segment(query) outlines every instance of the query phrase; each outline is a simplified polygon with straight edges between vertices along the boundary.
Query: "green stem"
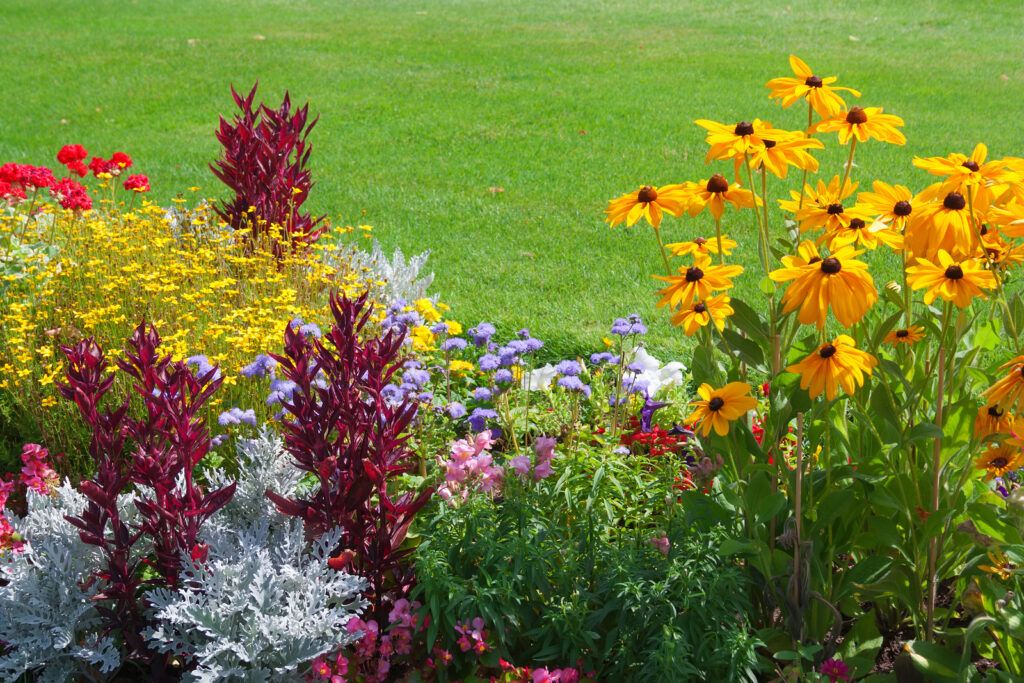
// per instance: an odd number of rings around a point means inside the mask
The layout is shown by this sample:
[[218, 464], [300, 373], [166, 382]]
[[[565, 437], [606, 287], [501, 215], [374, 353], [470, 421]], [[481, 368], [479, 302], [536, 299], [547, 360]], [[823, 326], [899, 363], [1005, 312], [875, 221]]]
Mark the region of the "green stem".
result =
[[[807, 180], [808, 171], [805, 167], [803, 171], [803, 175], [800, 187], [800, 197], [798, 203], [798, 211], [802, 209], [805, 195], [804, 190]], [[811, 128], [813, 121], [813, 107], [808, 100], [808, 120], [807, 131]]]
[[720, 265], [724, 265], [724, 252], [721, 233], [721, 217], [715, 217], [715, 227], [718, 252], [718, 260]]
[[671, 277], [672, 271], [662, 239], [660, 235], [660, 228], [655, 225], [654, 230], [659, 247], [666, 269], [666, 274]]
[[851, 140], [851, 147], [842, 182], [840, 183], [839, 190], [840, 194], [841, 194], [850, 175], [855, 150], [857, 141], [857, 137], [853, 137]]

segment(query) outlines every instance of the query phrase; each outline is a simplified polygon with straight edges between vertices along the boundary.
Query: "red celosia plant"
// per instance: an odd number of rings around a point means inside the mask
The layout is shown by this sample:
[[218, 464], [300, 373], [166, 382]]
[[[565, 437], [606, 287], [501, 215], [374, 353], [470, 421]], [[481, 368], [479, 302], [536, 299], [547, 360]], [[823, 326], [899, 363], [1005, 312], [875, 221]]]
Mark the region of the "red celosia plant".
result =
[[[160, 680], [167, 676], [168, 656], [151, 651], [139, 634], [146, 623], [138, 601], [142, 581], [140, 563], [131, 559], [134, 545], [145, 535], [152, 543], [156, 561], [142, 560], [156, 569], [160, 577], [148, 582], [165, 587], [175, 587], [183, 552], [195, 560], [205, 560], [205, 548], [196, 542], [201, 525], [233, 497], [235, 483], [207, 493], [193, 480], [193, 470], [209, 449], [209, 434], [198, 412], [223, 381], [215, 368], [198, 377], [183, 363], [159, 354], [160, 337], [152, 326], [140, 325], [134, 332], [123, 360], [117, 360], [117, 367], [135, 380], [134, 388], [144, 403], [144, 419], [130, 418], [128, 396], [113, 410], [100, 410], [101, 399], [111, 390], [115, 375], [106, 373], [107, 361], [100, 346], [91, 338], [62, 349], [69, 361], [65, 383], [58, 387], [63, 397], [74, 402], [93, 433], [89, 449], [98, 469], [93, 479], [81, 481], [78, 488], [90, 500], [80, 517], [66, 517], [79, 531], [83, 542], [101, 547], [106, 558], [105, 567], [94, 574], [107, 583], [97, 599], [114, 603], [96, 608], [107, 623], [107, 631], [119, 631], [132, 659], [148, 666], [150, 680]], [[136, 493], [134, 503], [142, 517], [141, 525], [130, 527], [121, 519], [116, 499], [131, 483], [147, 487], [149, 494]], [[126, 451], [126, 440], [130, 437], [134, 447]]]
[[267, 495], [284, 514], [301, 517], [311, 538], [317, 538], [332, 527], [341, 526], [345, 531], [332, 565], [336, 569], [349, 568], [368, 579], [373, 618], [382, 623], [394, 601], [406, 596], [411, 584], [411, 569], [406, 562], [411, 550], [400, 548], [415, 514], [426, 504], [434, 490], [396, 492], [394, 479], [414, 468], [415, 455], [406, 445], [406, 431], [417, 410], [415, 404], [390, 405], [381, 393], [399, 367], [404, 334], [359, 339], [372, 311], [365, 294], [356, 300], [331, 295], [331, 307], [335, 323], [319, 341], [286, 325], [284, 355], [273, 356], [279, 362], [278, 372], [297, 386], [284, 410], [290, 417], [283, 421], [286, 448], [299, 468], [316, 476], [319, 485], [309, 498], [290, 499], [267, 490]]
[[[216, 135], [224, 148], [223, 158], [211, 166], [212, 172], [234, 192], [235, 196], [215, 209], [220, 218], [237, 230], [245, 230], [252, 239], [258, 239], [278, 225], [291, 247], [315, 242], [323, 230], [318, 227], [324, 217], [315, 218], [299, 211], [313, 185], [307, 165], [311, 150], [307, 137], [319, 118], [306, 125], [308, 117], [308, 104], [292, 112], [290, 99], [287, 91], [279, 109], [275, 111], [261, 103], [255, 110], [253, 105], [258, 81], [246, 97], [242, 97], [232, 87], [231, 92], [241, 113], [230, 123], [222, 117]], [[281, 251], [281, 244], [274, 244], [275, 251]]]

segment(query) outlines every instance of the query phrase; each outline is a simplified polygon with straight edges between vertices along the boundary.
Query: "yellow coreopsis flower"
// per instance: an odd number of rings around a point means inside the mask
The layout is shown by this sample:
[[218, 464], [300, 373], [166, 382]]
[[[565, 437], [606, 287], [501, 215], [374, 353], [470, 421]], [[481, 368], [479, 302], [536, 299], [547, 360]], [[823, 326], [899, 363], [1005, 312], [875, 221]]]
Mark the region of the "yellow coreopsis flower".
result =
[[676, 184], [659, 187], [645, 185], [636, 191], [609, 201], [609, 205], [605, 212], [608, 216], [606, 220], [612, 227], [625, 221], [628, 226], [632, 226], [643, 216], [652, 227], [659, 228], [664, 212], [677, 217], [682, 215], [686, 207], [686, 201], [683, 185]]
[[1024, 355], [1020, 355], [1002, 366], [1000, 370], [1006, 370], [1010, 367], [1010, 371], [982, 394], [988, 401], [1008, 410], [1013, 409], [1024, 395]]
[[872, 185], [874, 192], [862, 192], [857, 195], [857, 204], [876, 217], [877, 221], [888, 225], [897, 230], [903, 230], [913, 211], [912, 194], [908, 188], [898, 185], [890, 185], [881, 181], [874, 181]]
[[[695, 255], [700, 254], [718, 254], [718, 241], [716, 237], [708, 238], [698, 237], [691, 241], [667, 244], [665, 248], [675, 256], [683, 256], [691, 254]], [[737, 246], [737, 242], [729, 238], [727, 234], [721, 235], [722, 251], [723, 255], [727, 256], [731, 254], [731, 250]]]
[[833, 342], [821, 345], [816, 351], [799, 363], [787, 367], [786, 370], [800, 375], [800, 389], [809, 390], [810, 398], [816, 398], [824, 391], [828, 400], [835, 400], [840, 387], [849, 395], [853, 394], [857, 387], [863, 386], [865, 374], [870, 377], [878, 360], [866, 352], [856, 349], [856, 342], [848, 335], [838, 335]]
[[827, 241], [830, 250], [836, 250], [845, 245], [860, 245], [872, 250], [883, 244], [897, 251], [903, 248], [903, 236], [895, 232], [882, 222], [869, 223], [871, 214], [863, 207], [855, 206], [848, 211], [842, 212], [843, 219], [817, 239], [819, 244]]
[[705, 437], [710, 435], [712, 429], [722, 437], [729, 432], [729, 422], [737, 419], [750, 410], [756, 408], [758, 402], [750, 395], [751, 385], [741, 382], [732, 382], [719, 389], [714, 389], [709, 383], [702, 383], [697, 391], [702, 400], [691, 402], [690, 405], [695, 407], [694, 412], [685, 421], [690, 424], [699, 422], [698, 428]]
[[941, 184], [944, 191], [965, 191], [969, 188], [982, 186], [988, 183], [1002, 183], [1017, 179], [1016, 174], [1006, 168], [1003, 160], [985, 162], [987, 147], [980, 142], [974, 149], [969, 157], [959, 153], [953, 153], [945, 157], [914, 158], [913, 164], [936, 176], [948, 176]]
[[847, 245], [819, 262], [809, 262], [803, 265], [793, 265], [772, 271], [769, 275], [772, 280], [778, 282], [793, 281], [783, 295], [784, 314], [799, 308], [798, 320], [803, 324], [815, 324], [818, 329], [824, 329], [827, 312], [830, 306], [837, 320], [845, 327], [850, 327], [860, 320], [867, 311], [879, 298], [865, 263], [855, 259], [862, 251]]
[[923, 258], [917, 258], [918, 265], [907, 268], [907, 281], [913, 290], [927, 288], [923, 302], [930, 305], [937, 295], [961, 308], [967, 307], [975, 296], [987, 298], [980, 289], [994, 289], [997, 283], [994, 274], [986, 270], [974, 259], [969, 259], [957, 261], [944, 250], [940, 249], [937, 253], [938, 265]]
[[812, 126], [813, 132], [837, 132], [840, 144], [846, 145], [852, 137], [861, 143], [871, 138], [884, 142], [902, 145], [906, 142], [905, 136], [895, 128], [904, 126], [903, 120], [897, 116], [882, 114], [882, 108], [874, 107], [865, 108], [854, 107], [847, 111], [842, 111]]
[[779, 99], [782, 107], [788, 107], [802, 99], [806, 99], [822, 119], [833, 116], [845, 107], [845, 101], [835, 92], [840, 90], [847, 91], [859, 98], [861, 93], [850, 88], [830, 85], [836, 81], [837, 77], [822, 78], [815, 75], [808, 65], [793, 54], [788, 60], [796, 78], [784, 77], [772, 79], [766, 85], [771, 91], [769, 98]]
[[975, 469], [986, 470], [985, 482], [997, 477], [1001, 477], [1008, 472], [1018, 469], [1024, 465], [1024, 454], [1021, 450], [1019, 439], [1009, 439], [1001, 444], [990, 445], [974, 462]]
[[676, 276], [653, 276], [671, 284], [655, 293], [664, 296], [657, 304], [658, 308], [667, 304], [674, 308], [683, 303], [688, 303], [696, 299], [708, 299], [713, 292], [730, 289], [733, 285], [731, 278], [743, 272], [743, 267], [738, 265], [712, 265], [710, 256], [698, 253], [695, 257], [694, 265], [688, 268], [680, 267]]
[[730, 203], [737, 209], [754, 207], [756, 198], [750, 190], [741, 189], [740, 183], [730, 184], [726, 178], [721, 174], [716, 173], [709, 179], [693, 185], [688, 192], [688, 212], [691, 217], [695, 217], [707, 207], [715, 219], [719, 220], [723, 214], [726, 201]]
[[729, 305], [730, 297], [723, 292], [706, 300], [700, 300], [691, 302], [682, 306], [671, 319], [671, 324], [675, 326], [682, 326], [687, 336], [693, 336], [701, 327], [706, 326], [712, 321], [719, 330], [724, 329], [724, 321], [726, 317], [734, 313], [734, 309]]

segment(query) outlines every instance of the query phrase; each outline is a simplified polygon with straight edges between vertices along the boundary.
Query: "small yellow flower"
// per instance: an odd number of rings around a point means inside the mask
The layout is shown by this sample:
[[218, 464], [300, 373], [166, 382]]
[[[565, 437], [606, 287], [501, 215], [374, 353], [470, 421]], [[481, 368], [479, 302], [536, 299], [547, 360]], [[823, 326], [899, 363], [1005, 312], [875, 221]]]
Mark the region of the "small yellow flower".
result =
[[911, 346], [921, 340], [924, 336], [923, 332], [924, 328], [920, 326], [912, 326], [908, 328], [902, 328], [889, 332], [886, 336], [883, 341], [894, 346], [901, 344], [905, 344]]
[[997, 550], [986, 553], [993, 565], [979, 565], [979, 569], [992, 574], [1003, 580], [1008, 580], [1012, 578], [1016, 572], [1017, 567], [1014, 563], [1010, 562], [1003, 552]]
[[729, 422], [734, 421], [750, 410], [756, 408], [758, 402], [750, 395], [751, 385], [741, 382], [732, 382], [719, 389], [715, 389], [709, 384], [703, 382], [697, 390], [701, 400], [689, 403], [696, 409], [685, 421], [691, 424], [699, 422], [699, 429], [705, 437], [710, 435], [712, 428], [721, 437], [729, 432]]
[[659, 187], [645, 185], [636, 191], [609, 201], [609, 205], [605, 212], [608, 216], [607, 221], [612, 227], [625, 221], [627, 226], [632, 226], [643, 216], [652, 227], [659, 228], [664, 212], [677, 217], [681, 216], [687, 205], [682, 185], [668, 185]]
[[906, 143], [906, 137], [895, 128], [905, 125], [901, 118], [891, 115], [882, 114], [882, 108], [874, 107], [853, 107], [848, 111], [841, 111], [813, 126], [813, 132], [838, 132], [839, 144], [846, 145], [852, 137], [861, 142], [866, 142], [870, 137], [885, 142], [902, 145]]

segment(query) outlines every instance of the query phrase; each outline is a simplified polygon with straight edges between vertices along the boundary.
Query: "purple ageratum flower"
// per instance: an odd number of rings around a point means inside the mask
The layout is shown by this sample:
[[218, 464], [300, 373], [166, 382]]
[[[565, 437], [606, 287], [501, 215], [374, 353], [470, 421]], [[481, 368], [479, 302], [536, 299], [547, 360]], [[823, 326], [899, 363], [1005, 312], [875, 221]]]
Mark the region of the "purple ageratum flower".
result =
[[591, 390], [590, 386], [583, 383], [578, 377], [572, 376], [565, 377], [562, 377], [557, 380], [557, 385], [562, 387], [567, 390], [572, 391], [578, 391], [583, 393], [589, 399], [591, 395]]
[[443, 322], [439, 322], [430, 328], [431, 333], [436, 335], [447, 334], [448, 332], [448, 327], [447, 323]]
[[475, 327], [469, 330], [469, 334], [472, 336], [474, 345], [478, 347], [482, 347], [487, 344], [496, 331], [494, 326], [490, 323], [486, 322], [482, 322]]
[[502, 347], [497, 350], [500, 365], [504, 367], [508, 367], [513, 365], [517, 362], [519, 354], [513, 349], [506, 346], [507, 347]]
[[494, 370], [502, 366], [499, 358], [493, 354], [488, 353], [480, 357], [478, 363], [481, 370], [488, 371]]
[[284, 379], [276, 379], [271, 382], [270, 389], [270, 393], [266, 401], [267, 405], [273, 405], [279, 403], [284, 403], [290, 401], [293, 393], [297, 388], [296, 383], [290, 380]]
[[643, 335], [647, 333], [647, 329], [643, 324], [639, 315], [634, 313], [626, 318], [620, 318], [615, 320], [611, 329], [611, 333], [623, 336], [627, 336], [632, 334]]
[[416, 386], [416, 388], [420, 388], [428, 382], [430, 381], [430, 373], [425, 370], [419, 369], [409, 369], [404, 372], [402, 376], [403, 382], [410, 383]]
[[492, 398], [492, 394], [490, 390], [484, 387], [480, 387], [475, 389], [473, 393], [473, 398], [478, 401], [485, 402], [483, 401], [488, 401]]
[[424, 403], [428, 403], [432, 401], [434, 396], [433, 392], [427, 391], [423, 391], [416, 396], [417, 400]]
[[411, 359], [404, 362], [402, 367], [408, 369], [416, 369], [422, 367], [422, 364], [418, 361]]
[[401, 388], [393, 384], [388, 384], [381, 389], [381, 397], [388, 403], [394, 405], [400, 405], [405, 398], [406, 394]]
[[527, 328], [523, 328], [517, 332], [517, 334], [520, 338], [525, 339], [529, 339], [530, 337], [530, 333], [528, 329]]
[[420, 387], [414, 383], [408, 382], [403, 382], [399, 387], [403, 392], [410, 393], [414, 393], [419, 391]]
[[646, 394], [649, 388], [650, 382], [651, 381], [635, 376], [623, 378], [622, 386], [624, 391], [631, 394]]
[[277, 361], [265, 354], [261, 354], [256, 357], [254, 361], [241, 369], [241, 374], [246, 377], [251, 378], [261, 378], [270, 374], [277, 365]]
[[517, 355], [522, 355], [530, 352], [529, 345], [526, 340], [518, 339], [513, 339], [507, 343], [503, 350], [507, 350], [512, 352]]
[[467, 409], [462, 403], [456, 402], [451, 402], [446, 406], [445, 410], [451, 418], [456, 419], [463, 417], [467, 414]]
[[555, 366], [555, 371], [559, 374], [565, 376], [577, 376], [582, 370], [578, 361], [574, 360], [563, 360]]
[[446, 340], [442, 344], [442, 350], [446, 351], [457, 350], [462, 350], [466, 348], [467, 344], [465, 339], [458, 337], [453, 337]]
[[468, 419], [471, 429], [475, 432], [481, 432], [485, 427], [488, 419], [498, 419], [498, 414], [493, 410], [482, 408], [475, 408]]
[[322, 337], [322, 332], [316, 323], [309, 323], [299, 327], [299, 332], [306, 336], [310, 336], [318, 339]]
[[511, 371], [503, 368], [499, 370], [495, 373], [493, 378], [496, 383], [503, 384], [512, 383], [514, 379], [513, 375]]
[[618, 397], [614, 394], [608, 397], [610, 398], [608, 399], [609, 407], [614, 407], [622, 404], [627, 401], [627, 397]]
[[227, 441], [229, 435], [223, 434], [213, 437], [210, 441], [210, 448], [214, 449], [220, 446]]
[[[214, 366], [210, 362], [206, 355], [195, 355], [186, 359], [186, 365], [192, 366], [196, 366], [196, 372], [197, 376], [203, 376], [214, 370]], [[221, 378], [221, 373], [218, 367], [212, 378], [214, 380]]]
[[612, 353], [606, 352], [602, 352], [598, 353], [595, 353], [590, 356], [590, 362], [595, 365], [599, 365], [605, 363], [611, 364], [611, 362], [615, 357]]
[[235, 425], [244, 423], [255, 427], [258, 423], [253, 409], [243, 410], [237, 407], [233, 407], [228, 410], [221, 413], [218, 417], [218, 423], [222, 426]]
[[533, 338], [529, 338], [525, 340], [527, 347], [528, 352], [534, 352], [538, 350], [544, 346], [544, 342], [539, 339]]
[[641, 373], [645, 371], [645, 367], [640, 363], [634, 362], [626, 366], [626, 370], [636, 373]]

